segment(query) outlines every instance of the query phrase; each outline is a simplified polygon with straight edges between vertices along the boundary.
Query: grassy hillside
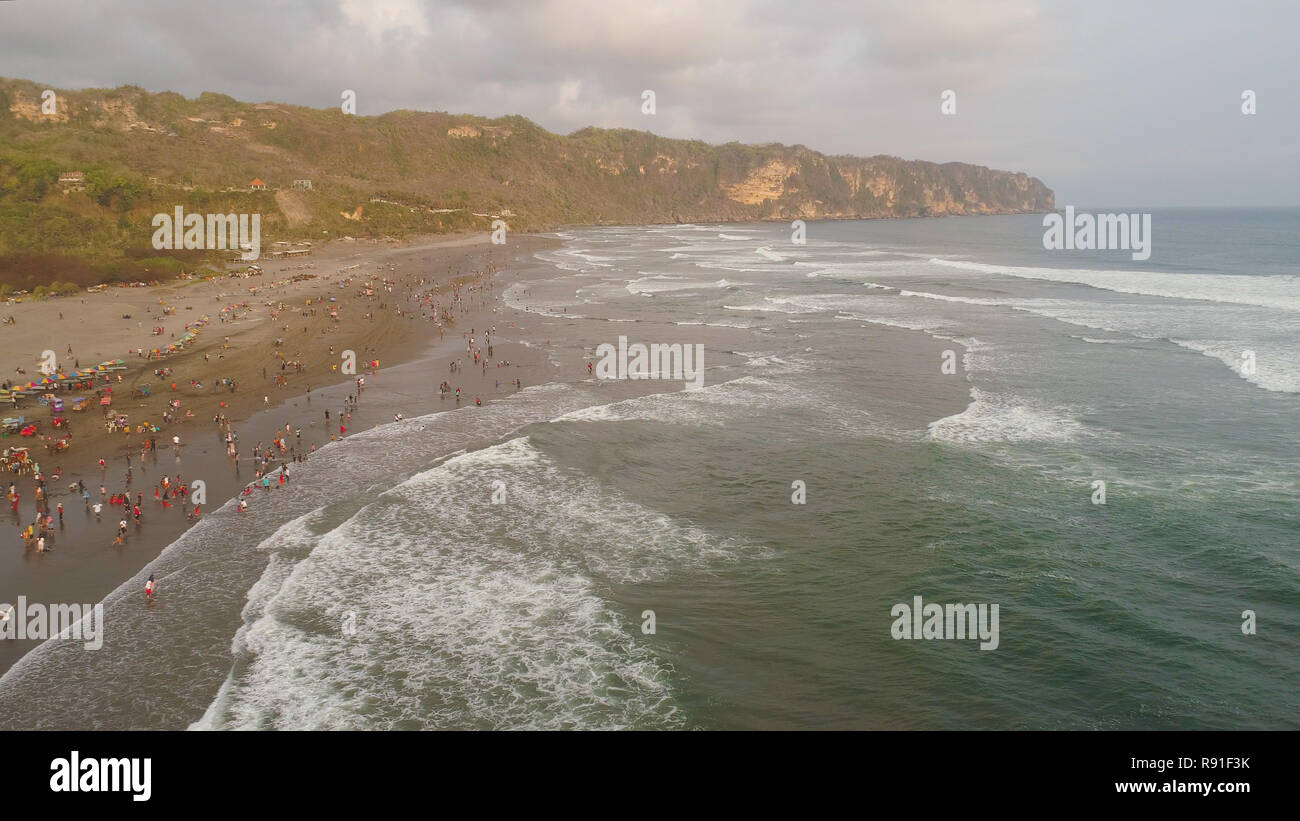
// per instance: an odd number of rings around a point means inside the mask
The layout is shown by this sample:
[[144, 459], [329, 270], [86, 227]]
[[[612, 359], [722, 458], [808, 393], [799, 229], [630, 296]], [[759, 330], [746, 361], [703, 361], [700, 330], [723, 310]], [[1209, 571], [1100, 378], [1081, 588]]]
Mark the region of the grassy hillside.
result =
[[[39, 284], [162, 278], [219, 258], [202, 252], [159, 252], [151, 248], [152, 216], [182, 206], [187, 213], [261, 213], [263, 251], [273, 242], [486, 229], [498, 215], [514, 230], [538, 230], [576, 224], [620, 224], [768, 219], [859, 218], [1043, 211], [1054, 207], [1053, 193], [1035, 178], [971, 165], [825, 155], [800, 146], [725, 144], [667, 139], [642, 131], [587, 128], [566, 136], [552, 134], [523, 117], [485, 118], [436, 112], [398, 111], [372, 118], [281, 104], [254, 104], [207, 92], [192, 100], [174, 93], [150, 94], [137, 87], [57, 92], [57, 112], [41, 112], [42, 85], [0, 78], [0, 284], [29, 289]], [[84, 189], [58, 183], [61, 172], [84, 172]], [[313, 181], [310, 192], [292, 188], [299, 178]], [[266, 182], [268, 191], [249, 191], [254, 177]]]

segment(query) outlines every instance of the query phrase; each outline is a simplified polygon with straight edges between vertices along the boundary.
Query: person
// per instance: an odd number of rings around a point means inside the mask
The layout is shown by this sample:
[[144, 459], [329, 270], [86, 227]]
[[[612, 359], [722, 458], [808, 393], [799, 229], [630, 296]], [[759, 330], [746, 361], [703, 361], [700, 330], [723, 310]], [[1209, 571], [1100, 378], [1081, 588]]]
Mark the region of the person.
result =
[[96, 503], [93, 505], [93, 509], [96, 519], [96, 521], [100, 521], [102, 508], [103, 507], [102, 503]]
[[64, 510], [63, 505], [60, 501], [57, 505], [57, 511], [60, 524], [62, 527], [64, 516]]
[[151, 598], [156, 589], [156, 582], [153, 574], [151, 574], [146, 583], [145, 588], [146, 597]]
[[242, 513], [247, 510], [247, 499], [240, 499], [238, 507], [239, 512]]

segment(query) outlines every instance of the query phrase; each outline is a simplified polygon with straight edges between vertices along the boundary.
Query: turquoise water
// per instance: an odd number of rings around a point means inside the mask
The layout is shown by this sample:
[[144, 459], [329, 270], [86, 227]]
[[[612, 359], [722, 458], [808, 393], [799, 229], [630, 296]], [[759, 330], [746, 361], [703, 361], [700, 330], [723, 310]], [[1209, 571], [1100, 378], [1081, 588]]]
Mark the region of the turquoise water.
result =
[[[158, 561], [200, 608], [212, 589], [239, 591], [250, 600], [237, 625], [188, 639], [177, 622], [171, 642], [222, 648], [224, 657], [198, 666], [149, 707], [169, 726], [229, 727], [1060, 728], [1297, 728], [1300, 711], [1300, 505], [1300, 211], [1155, 211], [1152, 259], [1135, 263], [1127, 253], [1043, 251], [1041, 216], [809, 223], [806, 246], [793, 244], [786, 224], [581, 229], [561, 233], [566, 245], [527, 262], [535, 277], [508, 290], [506, 301], [539, 321], [522, 340], [563, 360], [618, 340], [705, 345], [706, 387], [685, 393], [671, 381], [610, 385], [591, 380], [537, 387], [481, 410], [424, 416], [425, 435], [383, 428], [368, 433], [382, 462], [359, 466], [326, 450], [256, 523], [229, 522], [219, 535], [196, 528]], [[894, 640], [891, 609], [920, 595], [925, 602], [998, 604], [998, 648], [967, 640]], [[11, 688], [79, 675], [75, 655], [53, 651], [5, 677]], [[142, 678], [125, 639], [95, 662], [100, 677]], [[142, 705], [103, 702], [94, 721], [113, 727]], [[257, 550], [219, 560], [233, 528]], [[1242, 635], [1245, 610], [1257, 614], [1257, 634]], [[794, 481], [806, 485], [806, 505], [791, 504]], [[347, 635], [337, 625], [350, 612], [361, 626]], [[508, 490], [503, 504], [489, 501], [497, 481]], [[952, 351], [955, 373], [941, 371], [943, 351]]]
[[[694, 483], [675, 477], [672, 495], [715, 499], [700, 517], [772, 548], [774, 559], [682, 593], [678, 579], [636, 592], [642, 601], [667, 598], [689, 609], [692, 627], [670, 657], [704, 726], [1026, 728], [1295, 727], [1300, 588], [1297, 587], [1300, 359], [1297, 211], [1156, 212], [1153, 259], [1137, 264], [1128, 255], [1045, 252], [1040, 217], [812, 224], [806, 247], [790, 244], [785, 226], [722, 227], [707, 240], [650, 241], [637, 269], [674, 276], [683, 261], [743, 283], [736, 293], [678, 298], [659, 290], [650, 302], [712, 317], [763, 316], [762, 346], [800, 360], [799, 346], [774, 318], [798, 321], [813, 354], [804, 367], [778, 378], [795, 387], [799, 411], [755, 418], [737, 413], [723, 433], [693, 430], [713, 470]], [[810, 402], [854, 408], [855, 320], [923, 330], [969, 345], [965, 373], [975, 402], [917, 436], [864, 420], [844, 430], [814, 425], [801, 418]], [[982, 653], [970, 642], [895, 641], [889, 636], [891, 606], [922, 594], [928, 602], [1000, 602], [1002, 643]], [[723, 476], [753, 476], [761, 464], [778, 475], [818, 477], [815, 503], [798, 515], [757, 502], [750, 482], [732, 488]], [[609, 247], [630, 242], [614, 231], [576, 234], [574, 242], [618, 236], [590, 254], [618, 256]], [[1254, 610], [1258, 634], [1241, 634], [1242, 611]], [[1093, 481], [1106, 481], [1106, 505], [1093, 505]], [[1242, 351], [1255, 351], [1256, 372], [1243, 374]]]

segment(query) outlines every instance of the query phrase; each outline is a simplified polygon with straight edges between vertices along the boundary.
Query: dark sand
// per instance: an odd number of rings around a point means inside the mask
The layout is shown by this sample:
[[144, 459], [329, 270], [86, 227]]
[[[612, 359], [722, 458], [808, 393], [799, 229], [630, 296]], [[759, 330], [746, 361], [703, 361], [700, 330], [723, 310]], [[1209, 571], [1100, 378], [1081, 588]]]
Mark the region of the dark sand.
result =
[[[140, 435], [106, 434], [99, 409], [64, 414], [73, 420], [73, 448], [55, 456], [29, 438], [7, 437], [0, 446], [29, 445], [45, 474], [49, 512], [55, 515], [52, 549], [43, 554], [25, 546], [16, 532], [36, 518], [32, 476], [7, 474], [4, 483], [16, 482], [21, 498], [17, 518], [4, 506], [8, 532], [0, 541], [0, 604], [17, 602], [94, 604], [146, 565], [193, 523], [179, 499], [166, 508], [153, 495], [162, 475], [205, 482], [207, 499], [201, 510], [214, 511], [255, 479], [251, 449], [260, 441], [267, 447], [287, 423], [302, 434], [287, 438], [302, 454], [329, 442], [349, 394], [356, 395], [355, 377], [329, 370], [343, 349], [356, 350], [359, 374], [372, 384], [389, 368], [418, 358], [432, 360], [427, 382], [409, 385], [410, 402], [394, 408], [371, 407], [363, 397], [350, 422], [343, 422], [350, 433], [393, 421], [394, 412], [408, 417], [455, 405], [454, 399], [439, 400], [437, 385], [445, 379], [465, 389], [464, 405], [481, 396], [486, 403], [517, 378], [526, 386], [554, 379], [555, 369], [540, 351], [510, 344], [496, 345], [494, 360], [510, 360], [509, 376], [493, 366], [485, 376], [471, 361], [456, 375], [448, 371], [451, 360], [465, 360], [468, 329], [497, 324], [500, 337], [508, 322], [499, 312], [499, 294], [513, 279], [510, 260], [557, 243], [549, 238], [517, 236], [505, 247], [488, 244], [486, 236], [468, 235], [399, 245], [334, 244], [316, 255], [307, 269], [302, 261], [263, 261], [263, 277], [176, 284], [87, 295], [85, 313], [78, 297], [6, 306], [20, 324], [6, 327], [5, 363], [48, 349], [92, 352], [81, 364], [122, 357], [131, 368], [114, 384], [114, 411], [130, 413], [132, 422], [159, 419], [166, 400], [179, 397], [195, 416], [152, 433], [158, 448], [141, 463]], [[176, 328], [206, 311], [214, 317], [192, 347], [160, 361], [127, 357], [126, 348], [137, 346], [135, 322], [119, 321], [122, 313], [146, 317], [161, 297], [178, 308], [175, 315], [155, 320]], [[405, 293], [436, 287], [415, 288], [401, 280], [422, 275], [449, 292], [448, 283], [462, 283], [463, 303], [440, 341], [438, 328]], [[136, 525], [127, 509], [105, 503], [99, 520], [68, 487], [81, 478], [96, 503], [102, 483], [110, 494], [125, 490], [129, 453], [131, 500], [143, 492], [142, 524]], [[4, 641], [0, 643], [0, 675], [39, 641]], [[240, 459], [227, 457], [222, 433], [212, 419], [217, 412], [232, 418]], [[391, 294], [379, 289], [373, 299], [356, 296], [361, 282], [385, 276], [399, 281]], [[287, 368], [288, 387], [276, 388], [272, 378], [280, 372], [277, 351], [307, 364], [303, 374]], [[225, 375], [239, 383], [236, 393], [188, 390], [191, 378], [209, 386]], [[223, 325], [216, 318], [220, 305], [248, 301], [240, 319]], [[469, 291], [474, 273], [495, 266], [490, 292]], [[47, 422], [54, 414], [28, 397], [18, 412]], [[131, 385], [152, 382], [152, 401], [126, 400]], [[308, 319], [299, 316], [303, 300], [324, 295], [327, 301]], [[153, 368], [173, 367], [177, 393], [153, 375]], [[337, 298], [341, 317], [336, 325], [325, 314], [329, 295]], [[303, 272], [319, 274], [318, 279], [266, 288]], [[124, 545], [114, 545], [118, 521], [126, 517], [129, 528]], [[290, 305], [277, 321], [270, 319], [268, 301]], [[362, 365], [373, 358], [382, 365], [375, 377]], [[57, 523], [56, 504], [64, 505], [64, 524]], [[179, 453], [170, 444], [174, 433], [182, 438]], [[61, 465], [63, 477], [54, 482], [51, 472]], [[271, 345], [276, 336], [287, 339], [280, 349]], [[331, 427], [325, 427], [324, 410], [331, 410]], [[348, 288], [330, 287], [350, 276]], [[249, 286], [262, 286], [256, 296], [246, 293]]]

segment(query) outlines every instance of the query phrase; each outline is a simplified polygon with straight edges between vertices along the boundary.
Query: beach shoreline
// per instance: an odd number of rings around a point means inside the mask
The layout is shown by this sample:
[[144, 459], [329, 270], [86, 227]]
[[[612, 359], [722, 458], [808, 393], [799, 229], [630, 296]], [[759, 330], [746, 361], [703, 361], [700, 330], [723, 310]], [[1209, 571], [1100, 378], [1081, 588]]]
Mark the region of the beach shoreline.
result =
[[[53, 518], [49, 551], [42, 554], [11, 534], [0, 556], [0, 603], [28, 602], [93, 604], [150, 562], [194, 523], [183, 501], [152, 498], [162, 475], [205, 482], [202, 514], [219, 508], [255, 478], [249, 450], [256, 442], [270, 443], [284, 423], [302, 431], [301, 454], [346, 435], [325, 427], [323, 410], [341, 414], [357, 378], [327, 368], [345, 350], [355, 350], [358, 376], [375, 378], [366, 364], [377, 359], [380, 372], [421, 359], [445, 363], [464, 356], [462, 331], [489, 325], [497, 300], [493, 295], [513, 280], [511, 260], [559, 243], [546, 237], [520, 235], [503, 248], [476, 234], [392, 246], [376, 243], [333, 243], [313, 260], [318, 278], [266, 289], [304, 270], [301, 263], [266, 262], [262, 277], [171, 283], [152, 287], [111, 289], [80, 325], [72, 343], [74, 351], [94, 343], [99, 354], [125, 350], [141, 334], [124, 323], [110, 330], [115, 311], [139, 312], [161, 298], [178, 307], [219, 295], [223, 306], [235, 288], [262, 285], [233, 322], [208, 322], [192, 345], [169, 357], [135, 361], [118, 353], [128, 366], [120, 383], [113, 379], [114, 410], [132, 413], [132, 435], [106, 434], [98, 407], [77, 414], [64, 412], [73, 424], [73, 448], [60, 454], [47, 454], [36, 438], [10, 436], [0, 441], [3, 448], [27, 445], [44, 473], [47, 510]], [[425, 274], [448, 296], [452, 283], [473, 284], [473, 272], [500, 269], [488, 293], [467, 297], [440, 341], [436, 324], [419, 314], [419, 306], [404, 293], [366, 300], [356, 295], [360, 282], [382, 275], [393, 264], [402, 278]], [[304, 372], [289, 374], [287, 388], [274, 387], [275, 334], [266, 301], [298, 305], [335, 291], [340, 309], [340, 322], [329, 323], [322, 308], [309, 318]], [[65, 333], [30, 338], [32, 326], [52, 327], [60, 310], [67, 316], [83, 306], [77, 297], [7, 306], [19, 319], [7, 332], [23, 331], [36, 357], [43, 348], [63, 348]], [[33, 473], [6, 473], [5, 487], [15, 483], [20, 496], [18, 512], [5, 511], [12, 533], [36, 520]], [[151, 419], [174, 397], [195, 414], [154, 432], [134, 433], [136, 420]], [[531, 364], [510, 376], [536, 385], [536, 352], [508, 346], [497, 349], [497, 357]], [[0, 676], [40, 641], [0, 641]], [[103, 484], [109, 497], [127, 488], [131, 502], [141, 497], [142, 525], [135, 525], [130, 506], [111, 505], [98, 492]], [[403, 414], [437, 401], [438, 378], [432, 373]], [[225, 414], [237, 438], [238, 460], [226, 455], [221, 432], [212, 417]], [[184, 390], [191, 378], [208, 386], [225, 373], [239, 385], [235, 392]], [[17, 412], [48, 423], [53, 414], [29, 396]], [[386, 421], [367, 408], [348, 429], [352, 433]], [[96, 516], [69, 485], [80, 479], [103, 512]], [[173, 370], [178, 389], [174, 393], [151, 372], [167, 366]], [[150, 400], [126, 399], [133, 385], [153, 384]], [[6, 344], [3, 365], [10, 371], [25, 354]], [[124, 544], [113, 544], [119, 518], [129, 522]], [[150, 435], [156, 439], [156, 451], [142, 455], [139, 444]], [[353, 280], [345, 290], [329, 287], [345, 277]], [[181, 456], [171, 445], [172, 435], [182, 436]]]
[[[518, 378], [524, 390], [575, 390], [589, 397], [583, 407], [682, 389], [662, 382], [593, 379], [587, 371], [597, 344], [616, 341], [622, 333], [644, 341], [687, 337], [708, 349], [709, 386], [721, 388], [751, 372], [746, 351], [757, 347], [753, 329], [634, 320], [631, 326], [550, 307], [529, 282], [571, 277], [530, 253], [559, 243], [543, 237], [507, 247], [489, 287], [478, 294], [443, 337], [413, 320], [406, 350], [384, 349], [377, 375], [359, 367], [367, 386], [340, 442], [330, 442], [323, 412], [330, 408], [334, 427], [356, 385], [350, 376], [313, 387], [311, 399], [295, 390], [274, 406], [251, 401], [249, 414], [238, 425], [240, 459], [226, 457], [221, 433], [210, 419], [196, 419], [179, 458], [167, 447], [150, 456], [130, 491], [152, 487], [159, 474], [183, 472], [186, 482], [201, 478], [208, 487], [207, 517], [196, 526], [178, 505], [164, 510], [145, 493], [146, 525], [141, 531], [130, 527], [126, 546], [111, 545], [119, 507], [99, 521], [78, 506], [68, 507], [67, 528], [50, 554], [13, 550], [0, 603], [21, 593], [28, 602], [105, 602], [108, 653], [141, 641], [136, 631], [185, 630], [189, 653], [203, 649], [206, 673], [175, 676], [177, 689], [135, 693], [139, 684], [119, 680], [109, 655], [95, 653], [78, 664], [91, 679], [117, 682], [111, 712], [124, 718], [110, 726], [133, 729], [181, 729], [200, 721], [191, 699], [207, 705], [219, 696], [220, 670], [230, 668], [231, 638], [239, 633], [255, 598], [250, 587], [261, 574], [276, 572], [259, 546], [289, 525], [276, 518], [261, 521], [257, 505], [287, 489], [297, 508], [332, 498], [325, 487], [315, 487], [290, 463], [291, 480], [282, 488], [273, 469], [271, 491], [254, 488], [248, 498], [258, 535], [233, 541], [217, 553], [196, 554], [185, 534], [199, 525], [209, 528], [243, 515], [230, 505], [256, 478], [249, 445], [269, 442], [288, 425], [316, 444], [329, 445], [323, 466], [342, 458], [366, 461], [368, 434], [351, 445], [352, 436], [392, 425], [412, 425], [412, 436], [429, 437], [441, 426], [426, 415], [459, 409], [475, 421], [476, 398], [488, 405], [519, 392], [512, 385]], [[926, 423], [962, 411], [969, 403], [968, 382], [930, 377], [943, 349], [962, 347], [915, 330], [864, 324], [861, 339], [864, 355], [880, 366], [867, 374], [867, 389], [892, 400], [879, 408], [883, 418], [923, 432]], [[71, 714], [28, 715], [21, 705], [23, 692], [48, 677], [49, 664], [69, 652], [85, 652], [63, 641], [31, 654], [38, 641], [0, 641], [0, 728], [68, 729], [95, 725]], [[231, 586], [204, 610], [191, 610], [175, 575], [211, 577], [206, 562], [237, 563], [222, 568]], [[483, 329], [495, 327], [493, 368], [474, 367], [467, 353], [471, 328], [480, 347]], [[140, 591], [138, 608], [133, 587], [157, 568], [164, 601], [156, 612]], [[485, 417], [469, 424], [478, 430], [472, 449], [487, 446], [508, 431]], [[444, 381], [466, 387], [462, 401], [438, 396], [437, 385]], [[404, 256], [401, 249], [384, 249], [384, 260], [366, 257], [358, 271], [389, 263], [389, 255]], [[375, 475], [373, 488], [384, 489], [404, 476]], [[415, 263], [396, 261], [398, 276], [409, 276]], [[129, 628], [117, 620], [124, 616], [141, 624]], [[321, 468], [308, 465], [306, 475], [319, 477]], [[341, 347], [343, 331], [329, 337]], [[447, 455], [463, 451], [447, 443]], [[149, 626], [157, 618], [173, 626]], [[360, 496], [374, 500], [362, 485]]]

